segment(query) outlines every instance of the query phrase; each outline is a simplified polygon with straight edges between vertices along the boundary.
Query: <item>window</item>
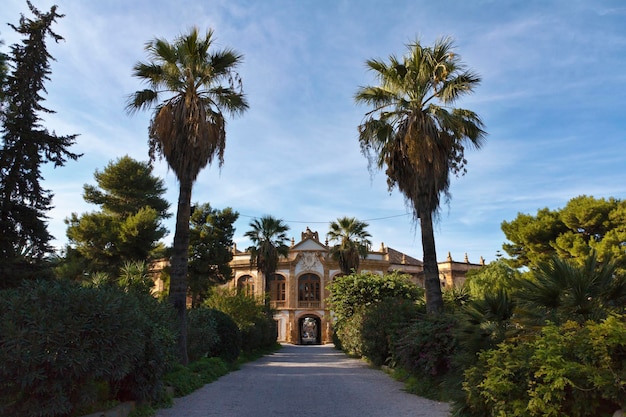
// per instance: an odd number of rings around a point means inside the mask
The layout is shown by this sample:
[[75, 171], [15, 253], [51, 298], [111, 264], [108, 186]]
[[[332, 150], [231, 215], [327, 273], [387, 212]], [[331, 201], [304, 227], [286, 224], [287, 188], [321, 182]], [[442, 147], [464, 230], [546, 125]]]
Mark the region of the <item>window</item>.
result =
[[237, 287], [238, 291], [250, 296], [253, 296], [255, 288], [254, 287], [254, 280], [252, 276], [248, 275], [244, 275], [239, 278], [237, 282]]
[[279, 274], [273, 274], [270, 278], [269, 289], [270, 287], [270, 301], [286, 301], [286, 282], [285, 277]]
[[317, 275], [311, 274], [303, 274], [299, 279], [299, 289], [298, 300], [301, 302], [315, 302], [319, 303], [320, 299], [320, 279]]

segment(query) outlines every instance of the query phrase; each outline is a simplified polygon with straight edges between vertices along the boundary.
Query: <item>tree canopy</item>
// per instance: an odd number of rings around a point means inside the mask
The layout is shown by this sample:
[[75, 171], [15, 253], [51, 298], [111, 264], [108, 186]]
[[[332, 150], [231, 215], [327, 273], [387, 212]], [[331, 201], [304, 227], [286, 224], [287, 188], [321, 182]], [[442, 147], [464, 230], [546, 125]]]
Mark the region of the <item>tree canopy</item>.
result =
[[561, 258], [572, 259], [582, 265], [587, 257], [595, 251], [600, 262], [612, 257], [622, 271], [626, 266], [626, 202], [615, 198], [595, 198], [591, 196], [582, 195], [571, 199], [562, 209], [551, 210], [547, 208], [538, 210], [536, 216], [521, 213], [511, 222], [504, 221], [501, 226], [508, 242], [503, 244], [503, 248], [511, 258], [507, 260], [512, 266], [533, 268], [548, 261], [555, 255]]
[[214, 209], [206, 202], [205, 204], [197, 204], [193, 207], [191, 217], [189, 255], [189, 285], [193, 304], [199, 304], [207, 297], [212, 286], [225, 283], [232, 278], [232, 270], [229, 264], [233, 257], [233, 238], [235, 230], [234, 225], [239, 216], [238, 212], [234, 211], [229, 207], [222, 210]]
[[150, 258], [151, 252], [159, 246], [159, 241], [166, 233], [166, 229], [161, 225], [162, 220], [170, 216], [167, 210], [170, 204], [162, 197], [166, 190], [163, 180], [152, 175], [152, 168], [149, 163], [136, 161], [127, 155], [107, 164], [103, 171], [96, 170], [94, 175], [97, 185], [85, 185], [83, 197], [87, 202], [100, 206], [100, 211], [80, 214], [74, 213], [65, 221], [68, 225], [67, 234], [71, 248], [78, 252], [85, 261], [87, 272], [105, 272], [116, 278], [122, 266], [128, 261], [144, 261]]

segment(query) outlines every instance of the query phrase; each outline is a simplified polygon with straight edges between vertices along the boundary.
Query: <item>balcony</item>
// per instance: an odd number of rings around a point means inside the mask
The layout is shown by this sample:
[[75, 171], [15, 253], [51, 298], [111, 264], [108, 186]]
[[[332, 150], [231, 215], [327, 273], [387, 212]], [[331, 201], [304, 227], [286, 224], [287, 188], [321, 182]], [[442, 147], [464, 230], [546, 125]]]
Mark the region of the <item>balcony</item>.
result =
[[321, 302], [319, 301], [299, 301], [298, 303], [298, 307], [301, 308], [312, 308], [319, 309], [321, 305]]
[[284, 308], [286, 307], [286, 301], [270, 301], [270, 304], [271, 308], [275, 309]]

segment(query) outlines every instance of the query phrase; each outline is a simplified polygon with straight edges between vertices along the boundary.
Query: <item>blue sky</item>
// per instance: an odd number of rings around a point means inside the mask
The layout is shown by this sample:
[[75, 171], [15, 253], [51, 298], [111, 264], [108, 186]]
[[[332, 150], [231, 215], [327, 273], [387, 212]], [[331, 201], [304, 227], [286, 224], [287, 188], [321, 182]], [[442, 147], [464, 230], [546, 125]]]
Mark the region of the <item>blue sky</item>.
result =
[[[64, 218], [97, 209], [82, 201], [83, 184], [95, 184], [93, 172], [125, 154], [146, 161], [149, 112], [129, 116], [125, 111], [126, 97], [143, 85], [131, 75], [133, 64], [145, 59], [144, 44], [155, 37], [171, 39], [195, 25], [201, 29], [214, 28], [217, 48], [232, 47], [246, 57], [239, 70], [250, 106], [248, 113], [228, 121], [225, 163], [221, 170], [216, 166], [207, 167], [198, 178], [192, 195], [193, 202], [210, 202], [214, 208], [231, 207], [240, 213], [234, 240], [241, 249], [250, 244], [243, 236], [252, 218], [270, 214], [287, 222], [296, 241], [307, 226], [325, 236], [330, 221], [349, 215], [368, 222], [374, 248], [383, 243], [419, 259], [423, 258], [419, 230], [412, 221], [399, 191], [388, 192], [384, 171], [371, 176], [358, 144], [357, 127], [368, 109], [354, 104], [353, 96], [358, 87], [376, 83], [364, 64], [365, 60], [405, 54], [405, 45], [418, 38], [426, 46], [443, 36], [453, 36], [463, 61], [484, 79], [473, 95], [465, 97], [456, 105], [474, 110], [483, 118], [488, 137], [482, 150], [468, 152], [468, 174], [452, 181], [450, 205], [443, 205], [435, 230], [438, 258], [443, 260], [449, 251], [454, 259], [493, 261], [505, 240], [500, 225], [522, 213], [534, 214], [541, 208], [559, 209], [578, 194], [626, 199], [626, 4], [620, 0], [500, 1], [342, 0], [213, 0], [209, 1], [117, 0], [98, 1], [58, 0], [59, 12], [66, 15], [53, 29], [66, 40], [49, 46], [54, 61], [45, 104], [58, 113], [44, 116], [45, 126], [59, 134], [81, 134], [73, 150], [85, 156], [58, 169], [45, 168], [45, 186], [55, 193], [49, 226], [57, 247], [66, 243]], [[0, 23], [17, 23], [21, 12], [30, 17], [25, 0], [3, 0]], [[165, 179], [168, 190], [166, 197], [175, 211], [178, 186], [174, 176], [163, 162], [155, 166], [155, 174]], [[0, 26], [3, 51], [18, 40], [10, 27]], [[55, 1], [32, 0], [39, 9], [46, 12]], [[171, 232], [165, 243], [171, 244], [174, 227], [173, 220], [165, 224]]]

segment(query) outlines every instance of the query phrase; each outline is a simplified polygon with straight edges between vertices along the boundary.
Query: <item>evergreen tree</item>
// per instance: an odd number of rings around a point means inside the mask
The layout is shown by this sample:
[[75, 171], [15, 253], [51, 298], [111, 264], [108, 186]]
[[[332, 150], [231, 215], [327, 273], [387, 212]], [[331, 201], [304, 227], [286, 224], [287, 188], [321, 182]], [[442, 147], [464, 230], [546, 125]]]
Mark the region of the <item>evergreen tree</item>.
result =
[[223, 210], [213, 209], [208, 203], [192, 207], [190, 223], [189, 270], [189, 286], [193, 304], [196, 305], [205, 299], [211, 286], [225, 283], [232, 278], [232, 271], [229, 264], [233, 257], [232, 248], [235, 229], [233, 225], [240, 215], [230, 207]]
[[[71, 245], [67, 252], [67, 261], [76, 264], [80, 264], [80, 256], [86, 260], [86, 272], [107, 272], [111, 277], [118, 276], [120, 268], [127, 262], [136, 261], [144, 261], [150, 257], [152, 251], [157, 248], [159, 240], [166, 234], [166, 230], [161, 224], [162, 220], [170, 216], [167, 212], [169, 205], [162, 197], [166, 190], [162, 179], [152, 175], [152, 169], [149, 163], [137, 161], [125, 155], [116, 161], [108, 164], [102, 172], [96, 170], [94, 176], [98, 186], [85, 185], [83, 197], [87, 202], [101, 206], [101, 211], [97, 212], [85, 213], [80, 216], [74, 213], [65, 221], [68, 225], [67, 234]], [[65, 268], [66, 271], [76, 270], [76, 268]], [[79, 253], [79, 258], [72, 248]]]
[[58, 136], [42, 126], [40, 113], [54, 113], [41, 104], [44, 99], [41, 94], [46, 91], [44, 84], [49, 80], [51, 55], [47, 52], [46, 41], [48, 36], [58, 43], [63, 38], [51, 30], [52, 23], [64, 16], [59, 14], [55, 5], [46, 14], [39, 11], [28, 1], [28, 5], [35, 18], [20, 17], [19, 25], [10, 25], [15, 31], [24, 36], [22, 43], [10, 46], [9, 62], [12, 71], [7, 78], [5, 91], [6, 97], [2, 120], [2, 140], [0, 152], [0, 275], [1, 279], [0, 286], [5, 287], [16, 285], [21, 279], [51, 276], [51, 269], [45, 259], [53, 250], [49, 243], [52, 238], [47, 229], [46, 214], [51, 208], [53, 193], [42, 187], [42, 164], [53, 163], [55, 167], [63, 166], [68, 159], [76, 160], [80, 155], [68, 151], [77, 135]]
[[545, 208], [541, 209], [534, 215], [520, 213], [511, 222], [503, 221], [501, 227], [508, 241], [502, 247], [511, 258], [505, 261], [514, 267], [526, 267], [533, 269], [543, 263], [550, 262], [554, 256], [564, 259], [571, 259], [583, 266], [590, 255], [595, 252], [599, 261], [603, 262], [612, 259], [616, 262], [618, 270], [623, 273], [626, 268], [626, 201], [614, 198], [595, 198], [591, 196], [582, 195], [571, 199], [563, 208], [552, 210]]

